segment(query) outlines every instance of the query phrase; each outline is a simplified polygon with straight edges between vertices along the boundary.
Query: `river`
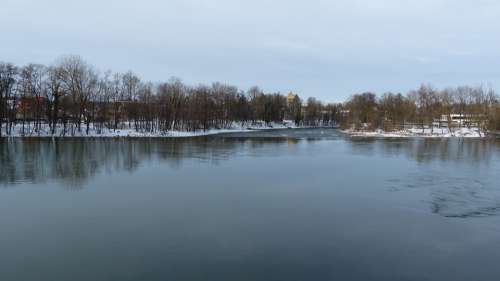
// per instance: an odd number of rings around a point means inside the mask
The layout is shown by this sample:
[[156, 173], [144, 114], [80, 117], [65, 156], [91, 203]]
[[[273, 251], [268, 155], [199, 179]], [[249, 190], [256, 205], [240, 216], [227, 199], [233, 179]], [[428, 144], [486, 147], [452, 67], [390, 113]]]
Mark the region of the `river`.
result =
[[497, 280], [500, 272], [500, 142], [496, 140], [474, 139], [394, 139], [350, 138], [333, 129], [302, 129], [241, 133], [182, 139], [124, 139], [0, 140], [0, 281], [42, 280], [332, 280], [468, 280]]

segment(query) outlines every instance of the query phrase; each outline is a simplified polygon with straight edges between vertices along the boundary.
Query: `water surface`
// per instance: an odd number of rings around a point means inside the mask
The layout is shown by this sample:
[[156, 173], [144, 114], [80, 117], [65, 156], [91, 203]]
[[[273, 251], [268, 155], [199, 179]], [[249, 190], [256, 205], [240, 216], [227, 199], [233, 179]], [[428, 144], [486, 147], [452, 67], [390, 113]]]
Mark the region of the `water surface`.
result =
[[500, 143], [496, 140], [350, 139], [331, 129], [256, 132], [187, 139], [7, 140], [0, 141], [0, 280], [326, 280], [496, 280], [500, 274], [500, 170]]

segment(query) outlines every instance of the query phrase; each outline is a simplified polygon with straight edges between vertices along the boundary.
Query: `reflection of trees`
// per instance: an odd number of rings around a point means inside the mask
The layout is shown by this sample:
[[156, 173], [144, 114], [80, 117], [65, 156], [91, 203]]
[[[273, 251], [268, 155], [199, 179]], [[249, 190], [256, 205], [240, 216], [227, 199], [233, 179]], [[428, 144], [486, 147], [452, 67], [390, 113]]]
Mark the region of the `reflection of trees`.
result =
[[[137, 167], [139, 155], [132, 153], [134, 145], [121, 141], [75, 140], [15, 140], [4, 142], [1, 146], [0, 164], [2, 168], [0, 172], [0, 182], [5, 183], [11, 183], [21, 181], [38, 182], [42, 182], [48, 179], [59, 179], [70, 185], [75, 186], [81, 185], [88, 178], [94, 175], [104, 167], [108, 170], [116, 169], [123, 170], [133, 170]], [[10, 167], [7, 170], [2, 167]]]
[[37, 183], [49, 180], [61, 180], [67, 185], [73, 187], [80, 187], [89, 179], [99, 173], [110, 173], [114, 171], [125, 171], [132, 172], [138, 168], [143, 161], [151, 161], [156, 160], [167, 163], [172, 168], [180, 168], [184, 159], [194, 159], [216, 163], [224, 160], [241, 151], [241, 146], [247, 146], [252, 152], [265, 146], [280, 145], [286, 145], [286, 139], [262, 139], [214, 138], [183, 139], [104, 139], [24, 140], [5, 140], [0, 143], [0, 184], [10, 184], [18, 182], [30, 182]]
[[[36, 183], [57, 180], [72, 188], [80, 188], [90, 179], [100, 173], [111, 173], [117, 171], [133, 172], [145, 162], [159, 161], [174, 169], [182, 166], [183, 162], [188, 159], [215, 164], [243, 154], [247, 156], [258, 157], [280, 156], [284, 153], [281, 147], [286, 147], [287, 153], [294, 153], [295, 149], [303, 149], [301, 145], [314, 139], [307, 137], [301, 138], [271, 137], [267, 134], [262, 137], [231, 136], [178, 139], [75, 139], [53, 140], [0, 140], [0, 184], [7, 185], [18, 182], [31, 182]], [[460, 174], [460, 167], [469, 171], [470, 166], [489, 165], [498, 154], [499, 142], [490, 140], [424, 139], [397, 139], [391, 140], [357, 139], [345, 141], [352, 153], [360, 155], [406, 157], [420, 163], [426, 163], [420, 167], [434, 166], [432, 162], [448, 166], [452, 173], [456, 167], [458, 172], [444, 175], [432, 171], [403, 175], [399, 178], [389, 180], [388, 184], [395, 190], [403, 190], [409, 188], [423, 188], [429, 191], [429, 205], [433, 212], [447, 217], [482, 216], [500, 213], [500, 194], [495, 193], [495, 184], [477, 177], [469, 177]]]
[[466, 140], [444, 139], [442, 140], [421, 140], [412, 142], [412, 147], [408, 152], [408, 156], [415, 159], [420, 162], [425, 162], [434, 160], [447, 161], [466, 161], [469, 163], [476, 163], [480, 162], [484, 164], [489, 163], [491, 156], [491, 150], [498, 146], [495, 142], [480, 140]]
[[384, 139], [353, 139], [350, 143], [352, 152], [356, 154], [366, 155], [379, 154], [397, 156], [404, 155], [419, 162], [439, 161], [448, 162], [454, 162], [458, 161], [467, 164], [476, 164], [474, 163], [488, 164], [492, 155], [491, 151], [499, 149], [500, 141], [496, 140], [478, 140], [456, 139], [389, 139], [385, 140]]

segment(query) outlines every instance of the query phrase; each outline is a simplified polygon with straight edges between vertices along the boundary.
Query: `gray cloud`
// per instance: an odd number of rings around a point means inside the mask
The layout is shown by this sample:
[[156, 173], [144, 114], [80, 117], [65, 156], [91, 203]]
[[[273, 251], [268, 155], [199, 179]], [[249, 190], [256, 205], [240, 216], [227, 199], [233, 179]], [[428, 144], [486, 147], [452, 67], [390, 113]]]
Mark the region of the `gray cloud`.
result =
[[88, 1], [36, 0], [3, 0], [0, 9], [0, 25], [2, 29], [0, 48], [0, 59], [21, 64], [29, 62], [50, 63], [63, 54], [79, 54], [103, 70], [109, 68], [117, 71], [134, 70], [148, 80], [164, 80], [171, 76], [178, 76], [190, 83], [206, 83], [217, 80], [234, 84], [246, 89], [255, 83], [270, 91], [296, 91], [305, 96], [316, 96], [329, 101], [341, 100], [353, 93], [367, 90], [380, 91], [405, 91], [427, 81], [439, 87], [467, 83], [497, 83], [500, 76], [498, 67], [500, 32], [500, 3], [496, 1], [438, 0], [346, 0], [276, 1], [198, 0], [136, 1], [128, 0]]

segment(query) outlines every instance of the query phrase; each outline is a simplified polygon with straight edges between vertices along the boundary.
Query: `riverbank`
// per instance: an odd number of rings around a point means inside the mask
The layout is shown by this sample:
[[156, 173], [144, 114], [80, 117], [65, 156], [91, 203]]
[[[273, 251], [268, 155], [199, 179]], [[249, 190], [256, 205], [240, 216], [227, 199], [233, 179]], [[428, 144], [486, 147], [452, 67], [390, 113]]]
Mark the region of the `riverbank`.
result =
[[91, 126], [87, 135], [86, 126], [82, 125], [81, 131], [74, 129], [66, 128], [66, 133], [61, 126], [57, 127], [53, 135], [48, 125], [44, 124], [39, 131], [35, 131], [32, 127], [25, 126], [24, 131], [21, 124], [17, 124], [13, 127], [10, 136], [2, 132], [2, 138], [89, 138], [175, 138], [182, 138], [204, 136], [219, 134], [231, 133], [248, 132], [261, 130], [284, 129], [288, 129], [309, 128], [305, 126], [296, 126], [294, 122], [290, 121], [285, 121], [280, 123], [274, 122], [267, 124], [264, 122], [257, 122], [253, 124], [248, 122], [244, 123], [236, 122], [228, 128], [220, 129], [214, 129], [194, 131], [186, 131], [174, 130], [163, 132], [149, 132], [136, 130], [133, 125], [129, 126], [127, 125], [115, 130], [106, 128], [102, 129]]
[[370, 137], [393, 138], [412, 138], [416, 137], [425, 138], [483, 138], [488, 136], [485, 132], [481, 131], [477, 128], [459, 128], [451, 130], [447, 128], [433, 128], [435, 129], [428, 128], [424, 129], [418, 128], [413, 128], [397, 131], [393, 131], [389, 132], [381, 130], [369, 131], [341, 130], [341, 132], [348, 135], [352, 137]]

